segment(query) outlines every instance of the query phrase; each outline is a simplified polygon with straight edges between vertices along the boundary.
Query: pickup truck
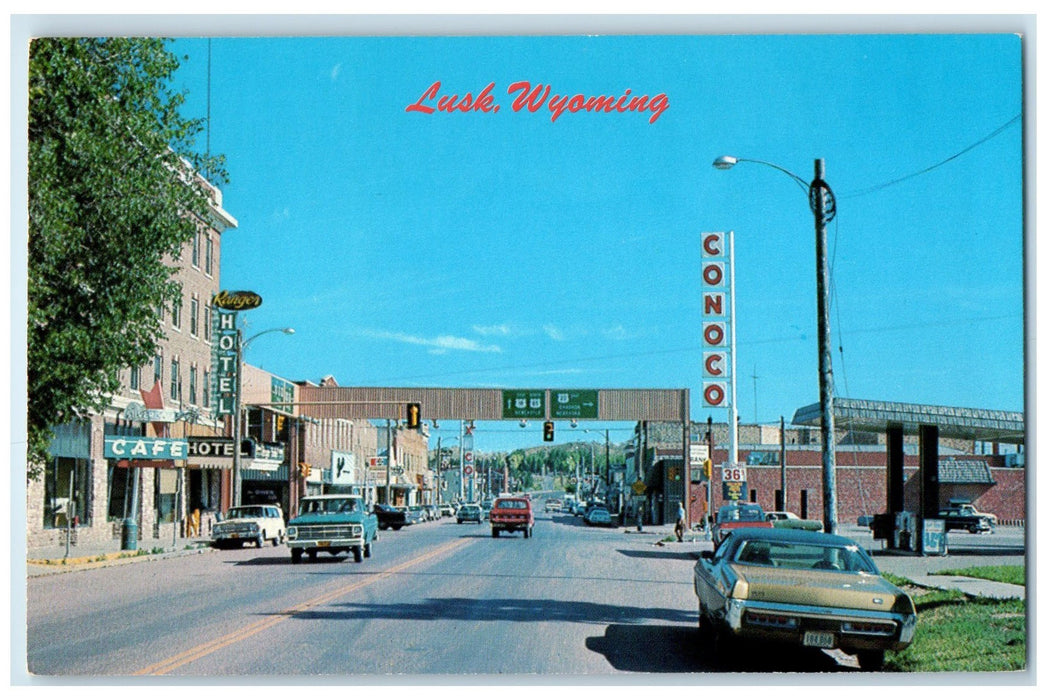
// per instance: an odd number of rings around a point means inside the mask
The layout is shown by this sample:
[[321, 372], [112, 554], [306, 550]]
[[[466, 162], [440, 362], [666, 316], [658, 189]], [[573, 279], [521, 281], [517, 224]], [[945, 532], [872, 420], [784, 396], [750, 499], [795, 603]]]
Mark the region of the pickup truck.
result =
[[373, 512], [369, 512], [362, 497], [357, 495], [323, 495], [306, 497], [302, 500], [298, 515], [288, 523], [286, 535], [292, 563], [299, 564], [304, 552], [313, 561], [321, 550], [334, 555], [346, 551], [352, 552], [355, 561], [360, 562], [371, 555], [373, 542], [377, 540], [378, 518]]
[[966, 530], [971, 533], [992, 532], [995, 528], [997, 519], [994, 514], [980, 512], [971, 504], [959, 504], [939, 511], [938, 518], [945, 521], [945, 528], [947, 532], [951, 530]]
[[712, 535], [715, 547], [719, 545], [730, 533], [732, 529], [747, 528], [773, 528], [772, 523], [768, 521], [762, 508], [759, 504], [747, 502], [733, 502], [720, 507], [712, 527]]
[[522, 531], [525, 538], [530, 538], [533, 530], [534, 520], [533, 510], [530, 500], [522, 497], [500, 497], [493, 502], [488, 518], [491, 526], [492, 537], [497, 537], [503, 532]]

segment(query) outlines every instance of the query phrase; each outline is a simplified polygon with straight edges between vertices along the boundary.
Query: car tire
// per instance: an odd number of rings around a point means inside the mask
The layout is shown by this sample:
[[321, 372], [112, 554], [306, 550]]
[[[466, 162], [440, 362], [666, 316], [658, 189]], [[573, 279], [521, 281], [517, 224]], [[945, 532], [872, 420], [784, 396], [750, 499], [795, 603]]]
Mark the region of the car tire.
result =
[[255, 543], [258, 549], [263, 548], [265, 540], [264, 532], [256, 538]]
[[868, 651], [861, 651], [856, 654], [860, 669], [867, 672], [877, 672], [883, 670], [885, 661], [885, 654], [884, 650], [872, 650]]
[[366, 543], [363, 548], [363, 553], [364, 557], [369, 558], [372, 556], [372, 543]]
[[302, 550], [297, 548], [291, 548], [291, 558], [292, 564], [300, 564], [302, 557]]
[[318, 551], [314, 550], [309, 550], [307, 553], [308, 557], [311, 562], [315, 562], [317, 558], [318, 554]]
[[500, 532], [497, 528], [492, 528], [492, 533], [491, 531], [492, 537], [498, 538], [500, 534]]
[[354, 561], [358, 563], [362, 562], [364, 557], [361, 545], [352, 548], [352, 552]]
[[392, 527], [394, 531], [399, 531], [402, 527], [402, 525], [394, 525]]

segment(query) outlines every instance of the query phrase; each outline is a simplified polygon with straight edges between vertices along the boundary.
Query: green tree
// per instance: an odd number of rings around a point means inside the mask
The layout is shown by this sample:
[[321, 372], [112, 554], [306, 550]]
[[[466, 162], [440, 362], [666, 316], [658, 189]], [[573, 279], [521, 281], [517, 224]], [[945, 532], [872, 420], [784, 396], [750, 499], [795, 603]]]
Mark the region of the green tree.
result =
[[45, 462], [53, 427], [91, 411], [102, 411], [119, 387], [119, 371], [148, 362], [162, 334], [158, 312], [182, 293], [164, 259], [173, 260], [210, 214], [208, 186], [194, 173], [206, 173], [217, 186], [225, 177], [221, 158], [191, 152], [194, 138], [202, 129], [202, 121], [183, 118], [179, 113], [185, 95], [171, 89], [171, 78], [179, 64], [163, 40], [127, 38], [43, 38], [31, 43], [29, 67], [28, 398], [28, 477], [33, 478]]

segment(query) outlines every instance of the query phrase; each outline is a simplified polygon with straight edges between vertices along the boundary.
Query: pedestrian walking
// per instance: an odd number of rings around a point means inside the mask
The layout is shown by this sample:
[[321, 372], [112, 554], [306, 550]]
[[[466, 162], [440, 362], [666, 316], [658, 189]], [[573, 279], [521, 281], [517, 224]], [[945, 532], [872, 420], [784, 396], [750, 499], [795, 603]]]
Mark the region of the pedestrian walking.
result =
[[675, 528], [675, 533], [678, 541], [683, 542], [683, 535], [685, 528], [685, 510], [682, 502], [678, 502], [677, 516]]

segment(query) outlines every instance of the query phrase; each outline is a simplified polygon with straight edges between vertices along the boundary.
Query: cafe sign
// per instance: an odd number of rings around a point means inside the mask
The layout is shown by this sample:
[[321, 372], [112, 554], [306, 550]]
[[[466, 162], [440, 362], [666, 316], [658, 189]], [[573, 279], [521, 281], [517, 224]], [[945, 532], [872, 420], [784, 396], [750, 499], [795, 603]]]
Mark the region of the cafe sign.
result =
[[130, 460], [160, 460], [185, 459], [188, 455], [189, 450], [188, 441], [183, 438], [159, 438], [124, 436], [105, 437], [104, 446], [104, 455], [107, 459]]

